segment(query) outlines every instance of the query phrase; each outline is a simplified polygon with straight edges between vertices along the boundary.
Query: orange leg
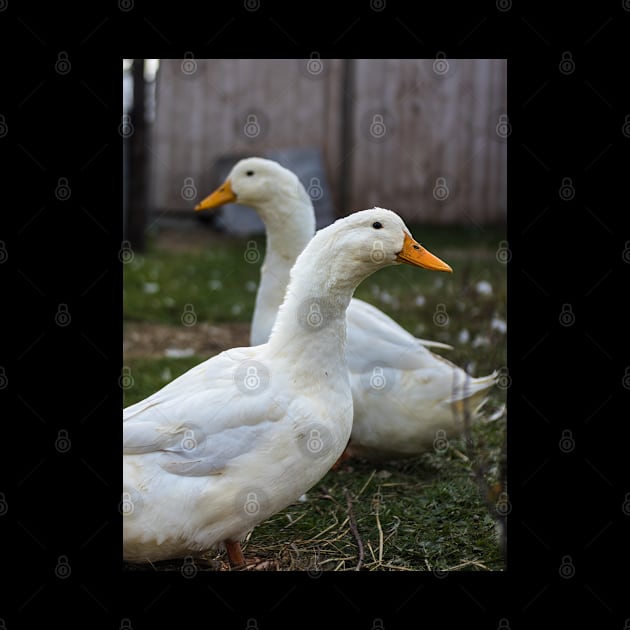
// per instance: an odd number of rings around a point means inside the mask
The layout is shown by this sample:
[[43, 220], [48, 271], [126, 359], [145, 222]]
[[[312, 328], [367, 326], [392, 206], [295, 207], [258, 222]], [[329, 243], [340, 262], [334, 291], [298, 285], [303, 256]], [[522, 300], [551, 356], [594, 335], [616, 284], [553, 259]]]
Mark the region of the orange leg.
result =
[[235, 542], [226, 540], [225, 543], [226, 549], [231, 567], [234, 568], [240, 568], [245, 566], [245, 559], [240, 546], [240, 542], [238, 541]]
[[337, 460], [333, 465], [331, 469], [332, 470], [336, 471], [340, 469], [343, 462], [352, 457], [350, 446], [348, 445], [340, 456]]

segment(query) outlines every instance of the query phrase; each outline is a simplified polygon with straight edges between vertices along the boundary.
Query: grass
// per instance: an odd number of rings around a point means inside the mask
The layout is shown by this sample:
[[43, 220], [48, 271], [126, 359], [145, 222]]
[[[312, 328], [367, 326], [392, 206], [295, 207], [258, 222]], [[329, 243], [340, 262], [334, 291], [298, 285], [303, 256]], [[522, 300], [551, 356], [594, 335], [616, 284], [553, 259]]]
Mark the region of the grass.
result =
[[[171, 251], [166, 247], [150, 247], [147, 255], [135, 255], [133, 259], [125, 268], [123, 295], [125, 321], [157, 322], [181, 326], [183, 314], [192, 310], [199, 320], [217, 323], [233, 321], [250, 322], [253, 313], [255, 293], [259, 277], [259, 265], [248, 264], [243, 255], [247, 245], [243, 241], [227, 239], [223, 243], [214, 242], [213, 246], [185, 251]], [[262, 239], [250, 241], [254, 242], [265, 243]]]
[[[493, 492], [498, 487], [501, 456], [506, 434], [505, 389], [494, 387], [483, 418], [473, 423], [469, 442], [462, 437], [450, 440], [447, 449], [396, 461], [352, 460], [339, 470], [329, 472], [305, 497], [258, 526], [243, 546], [246, 557], [258, 559], [260, 569], [353, 570], [359, 565], [366, 570], [501, 570], [505, 568], [492, 510], [484, 501], [474, 474], [480, 474]], [[354, 295], [376, 305], [417, 336], [452, 344], [453, 350], [439, 352], [479, 376], [507, 365], [506, 334], [506, 268], [495, 255], [505, 237], [504, 228], [409, 226], [419, 242], [454, 267], [453, 275], [430, 273], [403, 265], [379, 271], [359, 287]], [[126, 333], [133, 326], [150, 330], [152, 325], [168, 326], [187, 336], [209, 334], [200, 323], [213, 325], [216, 331], [240, 322], [243, 332], [251, 319], [265, 238], [237, 239], [217, 236], [202, 227], [182, 232], [163, 231], [152, 237], [146, 252], [124, 265], [124, 317]], [[125, 352], [126, 374], [132, 377], [124, 381], [125, 407], [150, 394], [209, 356], [198, 351], [182, 358], [164, 356], [156, 339], [153, 348], [150, 333], [143, 352]], [[223, 553], [209, 559], [211, 568], [226, 568]], [[261, 254], [254, 263], [247, 263], [244, 253], [254, 248]], [[181, 563], [167, 563], [165, 568], [177, 569]]]

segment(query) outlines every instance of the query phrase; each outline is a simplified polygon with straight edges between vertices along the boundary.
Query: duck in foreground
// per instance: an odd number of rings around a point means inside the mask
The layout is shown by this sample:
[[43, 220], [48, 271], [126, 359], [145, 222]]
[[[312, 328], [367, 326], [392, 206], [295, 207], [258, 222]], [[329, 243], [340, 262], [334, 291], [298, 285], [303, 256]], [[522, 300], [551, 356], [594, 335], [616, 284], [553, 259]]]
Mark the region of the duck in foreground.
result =
[[[450, 267], [415, 241], [399, 216], [388, 210], [378, 208], [357, 212], [319, 231], [298, 257], [290, 274], [288, 287], [268, 341], [259, 346], [230, 349], [198, 365], [147, 398], [123, 410], [123, 553], [125, 561], [144, 562], [199, 555], [225, 544], [232, 567], [245, 564], [239, 541], [260, 522], [288, 506], [324, 476], [343, 452], [351, 433], [353, 412], [352, 393], [346, 359], [346, 310], [357, 285], [373, 272], [390, 265], [404, 263], [439, 271], [451, 271]], [[373, 257], [375, 242], [382, 256]]]
[[[345, 456], [382, 457], [398, 457], [409, 456], [431, 449], [437, 436], [457, 434], [463, 427], [464, 410], [475, 416], [485, 401], [487, 392], [496, 382], [497, 373], [474, 378], [458, 366], [432, 351], [428, 347], [451, 348], [443, 344], [416, 338], [380, 310], [356, 298], [351, 300], [347, 310], [348, 333], [346, 354], [354, 404], [354, 416], [351, 439]], [[260, 158], [246, 158], [236, 164], [223, 185], [196, 206], [196, 210], [211, 209], [233, 201], [255, 208], [265, 225], [267, 244], [251, 329], [252, 345], [264, 343], [268, 338], [288, 283], [291, 266], [315, 232], [315, 216], [311, 199], [295, 174], [273, 161]], [[376, 259], [384, 255], [376, 241], [371, 256]]]

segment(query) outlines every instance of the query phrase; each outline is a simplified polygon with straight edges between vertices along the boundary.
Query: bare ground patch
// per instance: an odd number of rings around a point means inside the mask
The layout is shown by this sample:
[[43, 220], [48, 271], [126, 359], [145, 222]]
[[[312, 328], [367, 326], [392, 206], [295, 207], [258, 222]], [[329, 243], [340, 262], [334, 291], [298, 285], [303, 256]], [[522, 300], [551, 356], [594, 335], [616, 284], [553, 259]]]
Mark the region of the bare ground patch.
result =
[[126, 322], [124, 326], [123, 341], [123, 353], [126, 358], [143, 358], [171, 356], [188, 356], [193, 354], [205, 357], [209, 357], [229, 348], [248, 346], [250, 325], [246, 323], [237, 323], [217, 325], [212, 325], [205, 323], [198, 323], [190, 327], [141, 322]]

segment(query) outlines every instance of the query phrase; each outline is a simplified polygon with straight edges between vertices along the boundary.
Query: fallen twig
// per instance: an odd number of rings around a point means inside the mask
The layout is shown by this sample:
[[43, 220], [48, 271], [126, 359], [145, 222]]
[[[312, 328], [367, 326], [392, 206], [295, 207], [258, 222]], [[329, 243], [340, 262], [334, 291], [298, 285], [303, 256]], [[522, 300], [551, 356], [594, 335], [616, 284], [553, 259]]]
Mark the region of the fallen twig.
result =
[[447, 569], [447, 571], [452, 571], [459, 570], [467, 566], [471, 565], [482, 569], [487, 571], [491, 570], [487, 566], [482, 563], [478, 561], [472, 560], [468, 560]]
[[360, 490], [357, 495], [357, 498], [359, 498], [371, 481], [374, 476], [376, 472], [376, 469], [374, 469], [367, 480], [366, 481], [363, 486]]
[[372, 557], [372, 562], [373, 564], [377, 564], [378, 562], [375, 556], [374, 551], [370, 542], [369, 540], [367, 543], [368, 550], [369, 550]]
[[382, 562], [383, 556], [383, 541], [384, 537], [382, 528], [379, 517], [380, 501], [378, 497], [380, 497], [380, 487], [378, 492], [377, 497], [375, 501], [375, 515], [376, 523], [379, 534], [379, 543], [378, 556], [379, 562]]
[[355, 571], [359, 571], [361, 569], [364, 559], [364, 549], [362, 541], [359, 535], [357, 527], [352, 508], [352, 500], [349, 491], [344, 487], [344, 493], [347, 503], [349, 524], [352, 532], [357, 542], [359, 553], [359, 559]]
[[[314, 541], [321, 537], [322, 535], [331, 529], [336, 528], [338, 524], [338, 519], [337, 519], [335, 514], [333, 513], [334, 522], [329, 526], [317, 533], [310, 541]], [[344, 523], [342, 523], [340, 527], [343, 527], [345, 520]]]

